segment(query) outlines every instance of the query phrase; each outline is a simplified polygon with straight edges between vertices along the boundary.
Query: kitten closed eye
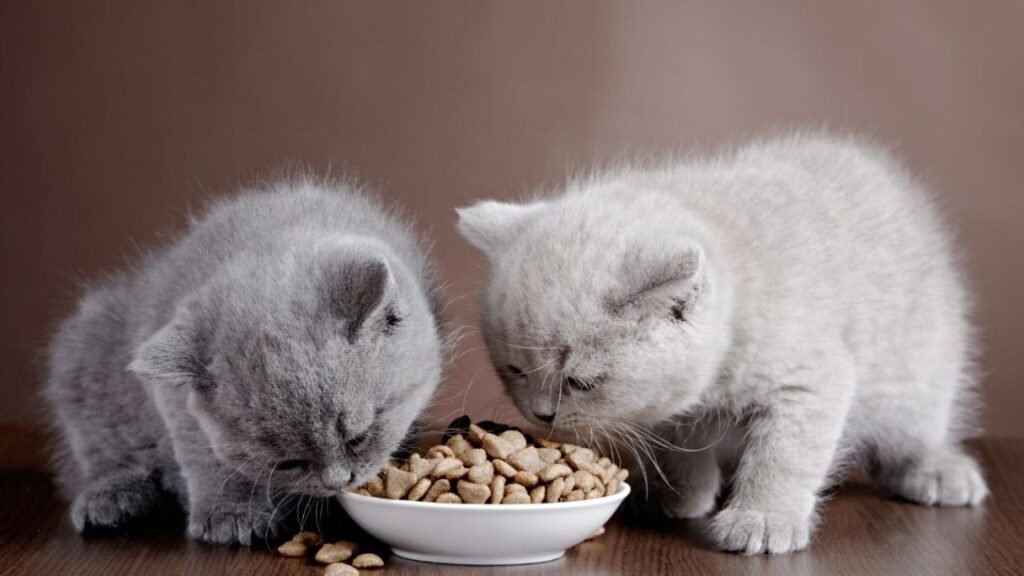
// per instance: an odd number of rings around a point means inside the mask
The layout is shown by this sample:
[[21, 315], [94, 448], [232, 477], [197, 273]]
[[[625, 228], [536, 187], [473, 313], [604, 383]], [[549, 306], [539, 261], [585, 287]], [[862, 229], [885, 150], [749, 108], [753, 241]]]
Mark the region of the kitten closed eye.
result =
[[309, 465], [309, 461], [298, 459], [293, 459], [289, 460], [284, 460], [275, 464], [274, 469], [276, 471], [284, 471], [304, 469]]
[[583, 379], [572, 377], [566, 377], [564, 380], [565, 384], [571, 388], [580, 391], [589, 391], [594, 389], [596, 382], [592, 379]]
[[358, 452], [361, 447], [365, 444], [370, 435], [369, 429], [347, 440], [345, 446], [350, 453]]
[[513, 376], [517, 378], [525, 378], [526, 376], [525, 372], [513, 365], [507, 365], [506, 370]]

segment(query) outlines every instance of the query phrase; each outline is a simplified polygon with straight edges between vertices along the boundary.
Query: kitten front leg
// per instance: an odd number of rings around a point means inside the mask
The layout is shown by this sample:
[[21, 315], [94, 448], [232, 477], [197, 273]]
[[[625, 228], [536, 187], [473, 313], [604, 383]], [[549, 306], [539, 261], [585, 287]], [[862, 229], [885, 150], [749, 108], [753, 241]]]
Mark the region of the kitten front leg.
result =
[[775, 386], [764, 406], [749, 420], [746, 446], [733, 480], [732, 494], [726, 507], [710, 521], [710, 536], [720, 549], [748, 554], [770, 553], [775, 554], [787, 553], [805, 548], [809, 541], [819, 491], [824, 485], [835, 455], [853, 390], [852, 369], [815, 369], [788, 375], [785, 384]]
[[672, 423], [661, 434], [668, 442], [659, 455], [658, 461], [663, 473], [670, 483], [658, 493], [658, 507], [663, 515], [669, 518], [686, 519], [703, 517], [713, 511], [720, 490], [721, 474], [716, 452], [723, 430], [717, 425], [719, 420], [709, 417], [693, 423]]
[[191, 466], [184, 470], [189, 488], [189, 514], [187, 531], [190, 537], [208, 543], [229, 545], [233, 544], [250, 545], [254, 537], [267, 538], [274, 535], [273, 517], [273, 505], [267, 492], [266, 479], [249, 479], [237, 471], [229, 470], [210, 453], [211, 460], [200, 462], [190, 458]]
[[[247, 470], [227, 466], [215, 453], [212, 440], [205, 433], [189, 409], [189, 392], [178, 387], [157, 385], [151, 388], [172, 439], [174, 453], [187, 494], [188, 508], [187, 532], [190, 537], [207, 543], [231, 545], [236, 544], [251, 545], [254, 533], [257, 537], [268, 537], [274, 535], [274, 527], [271, 523], [273, 507], [268, 489], [271, 470], [261, 473], [256, 465], [249, 466]], [[246, 464], [257, 464], [251, 458]]]

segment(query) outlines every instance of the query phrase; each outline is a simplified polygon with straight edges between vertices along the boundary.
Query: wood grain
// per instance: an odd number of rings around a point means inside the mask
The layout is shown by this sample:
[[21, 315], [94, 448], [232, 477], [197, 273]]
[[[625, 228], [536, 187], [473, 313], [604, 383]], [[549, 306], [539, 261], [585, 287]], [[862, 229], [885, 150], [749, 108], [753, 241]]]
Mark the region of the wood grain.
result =
[[[614, 519], [601, 539], [580, 545], [561, 560], [545, 564], [507, 568], [475, 568], [422, 564], [391, 557], [383, 574], [396, 575], [523, 574], [624, 574], [889, 575], [950, 575], [1023, 574], [1024, 566], [1024, 442], [987, 440], [975, 446], [984, 462], [994, 497], [976, 510], [926, 508], [883, 498], [870, 486], [854, 483], [841, 488], [823, 509], [823, 522], [809, 551], [781, 557], [744, 557], [709, 551], [700, 540], [700, 522], [648, 522], [637, 524]], [[83, 538], [72, 531], [66, 522], [66, 510], [44, 472], [8, 470], [0, 473], [0, 574], [65, 574], [107, 576], [122, 574], [274, 574], [319, 576], [324, 570], [309, 561], [280, 558], [261, 548], [245, 549], [208, 546], [187, 540], [174, 528], [133, 534]]]

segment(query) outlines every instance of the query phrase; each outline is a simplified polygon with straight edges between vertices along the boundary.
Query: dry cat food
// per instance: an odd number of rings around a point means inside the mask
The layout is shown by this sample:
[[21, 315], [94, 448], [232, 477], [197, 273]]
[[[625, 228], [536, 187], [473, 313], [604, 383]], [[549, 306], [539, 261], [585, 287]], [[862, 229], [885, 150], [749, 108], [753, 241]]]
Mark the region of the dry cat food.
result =
[[423, 456], [414, 453], [405, 461], [389, 463], [381, 474], [370, 479], [364, 486], [350, 490], [358, 494], [377, 497], [441, 503], [504, 504], [535, 504], [561, 502], [598, 498], [615, 493], [620, 485], [628, 476], [628, 471], [588, 448], [572, 444], [532, 438], [515, 428], [490, 422], [473, 423], [465, 416], [452, 423], [441, 444], [430, 447]]
[[[360, 569], [372, 569], [384, 567], [384, 560], [379, 556], [372, 553], [358, 553], [360, 547], [356, 543], [345, 540], [326, 544], [318, 533], [305, 531], [297, 534], [289, 541], [278, 547], [278, 553], [283, 556], [290, 557], [306, 557], [311, 553], [315, 552], [315, 560], [327, 566], [324, 576], [358, 576]], [[344, 563], [350, 560], [350, 564]]]

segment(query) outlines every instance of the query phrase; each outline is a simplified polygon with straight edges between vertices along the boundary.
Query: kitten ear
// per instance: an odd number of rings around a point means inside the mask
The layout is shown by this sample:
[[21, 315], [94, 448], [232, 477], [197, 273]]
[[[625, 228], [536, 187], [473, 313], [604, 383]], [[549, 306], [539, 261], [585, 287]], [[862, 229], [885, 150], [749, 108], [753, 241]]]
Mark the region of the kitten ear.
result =
[[677, 246], [642, 250], [630, 255], [623, 264], [624, 290], [612, 298], [609, 307], [613, 312], [622, 312], [628, 309], [647, 315], [670, 317], [682, 321], [695, 304], [704, 281], [705, 257], [703, 249], [694, 243]]
[[522, 223], [545, 207], [545, 203], [539, 202], [528, 204], [516, 204], [493, 201], [482, 201], [471, 206], [456, 209], [459, 218], [457, 227], [462, 236], [488, 256], [495, 254], [518, 232]]
[[189, 384], [197, 388], [211, 387], [213, 383], [202, 359], [202, 351], [205, 340], [196, 313], [186, 304], [179, 307], [171, 321], [167, 323], [134, 351], [132, 360], [127, 369], [141, 376], [181, 384]]
[[389, 325], [397, 324], [400, 320], [394, 307], [389, 305], [394, 299], [396, 288], [394, 279], [386, 260], [377, 256], [357, 256], [331, 260], [326, 269], [326, 289], [325, 293], [327, 306], [334, 317], [345, 321], [346, 335], [350, 342], [356, 341], [362, 328], [370, 319], [385, 315]]

